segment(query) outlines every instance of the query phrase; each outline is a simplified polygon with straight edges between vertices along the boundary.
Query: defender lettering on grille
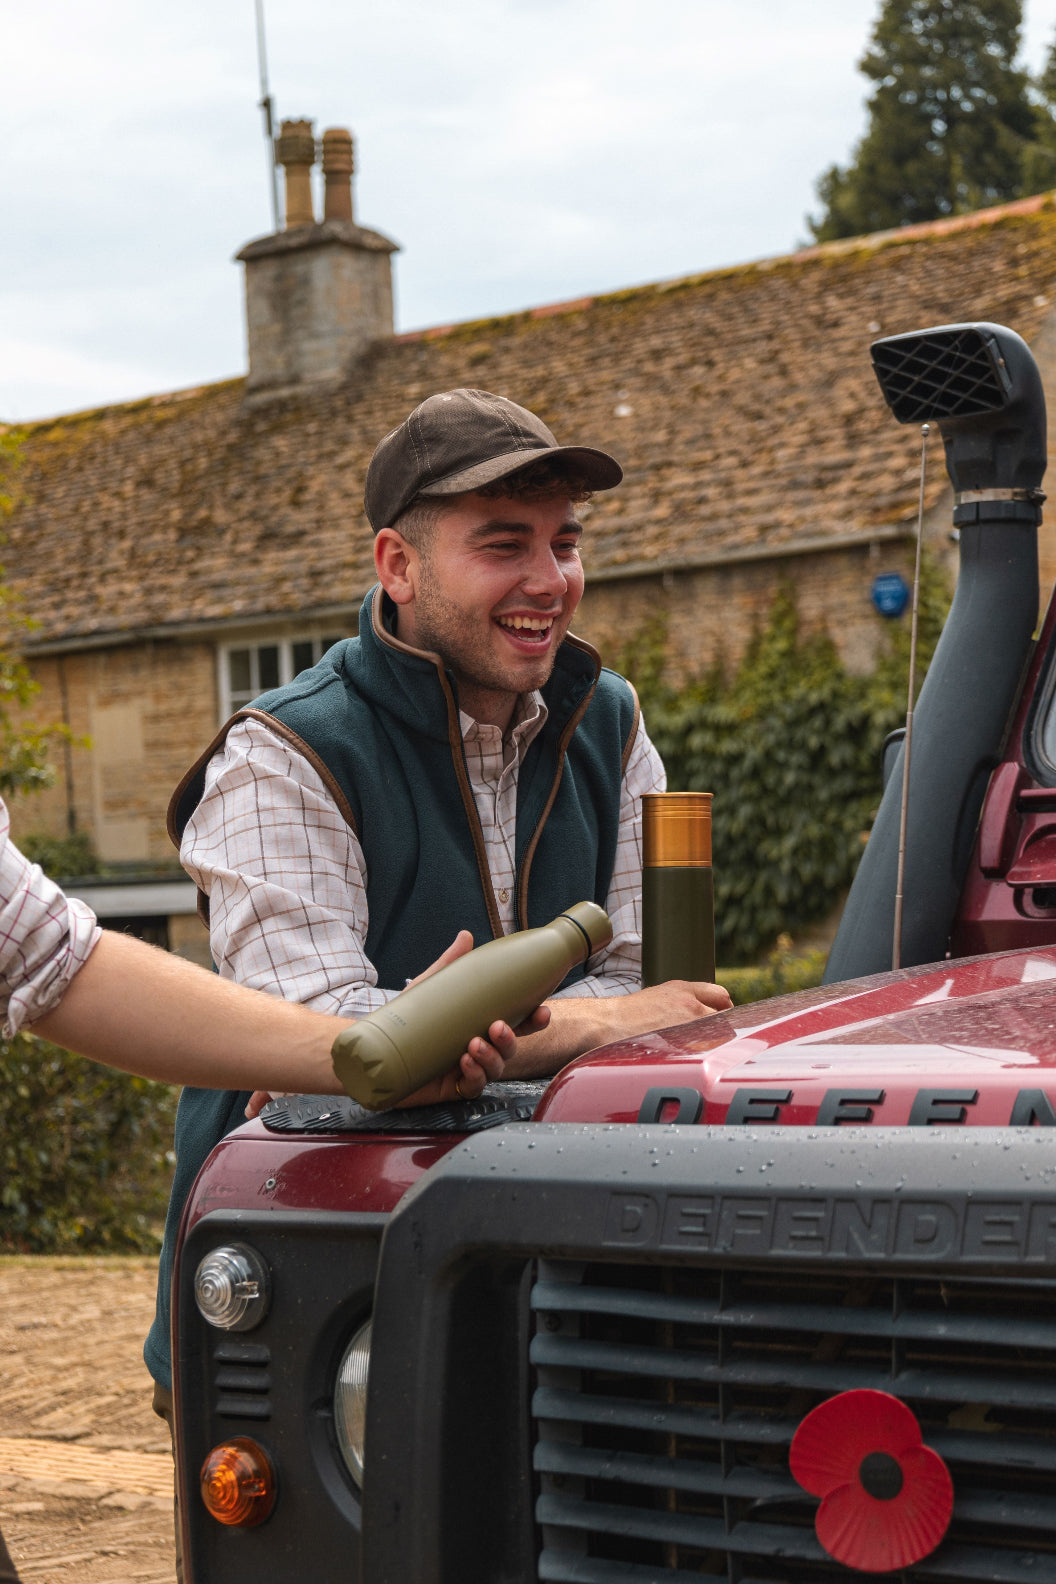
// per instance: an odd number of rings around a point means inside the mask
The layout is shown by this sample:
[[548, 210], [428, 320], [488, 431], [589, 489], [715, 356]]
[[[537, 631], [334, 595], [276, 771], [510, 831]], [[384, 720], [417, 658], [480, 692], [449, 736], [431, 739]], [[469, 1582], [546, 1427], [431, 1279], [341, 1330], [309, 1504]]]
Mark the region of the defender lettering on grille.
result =
[[813, 1257], [891, 1257], [932, 1262], [950, 1258], [1015, 1262], [1047, 1262], [1056, 1257], [1056, 1208], [1051, 1201], [954, 1199], [904, 1200], [899, 1198], [747, 1195], [690, 1195], [613, 1192], [609, 1197], [603, 1245], [613, 1248], [730, 1254], [740, 1256], [780, 1254]]

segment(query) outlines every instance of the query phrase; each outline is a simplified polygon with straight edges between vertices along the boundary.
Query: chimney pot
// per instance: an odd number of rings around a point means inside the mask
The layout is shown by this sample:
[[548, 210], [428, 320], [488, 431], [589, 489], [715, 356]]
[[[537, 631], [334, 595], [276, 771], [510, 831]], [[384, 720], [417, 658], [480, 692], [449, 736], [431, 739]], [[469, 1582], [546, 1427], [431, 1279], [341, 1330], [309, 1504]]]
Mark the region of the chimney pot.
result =
[[285, 212], [285, 229], [314, 224], [310, 171], [315, 161], [315, 144], [312, 121], [308, 120], [283, 120], [276, 146], [276, 158], [285, 170], [286, 203]]
[[344, 128], [329, 128], [322, 135], [322, 165], [324, 176], [324, 220], [353, 220], [351, 180], [354, 169], [353, 139], [349, 130]]

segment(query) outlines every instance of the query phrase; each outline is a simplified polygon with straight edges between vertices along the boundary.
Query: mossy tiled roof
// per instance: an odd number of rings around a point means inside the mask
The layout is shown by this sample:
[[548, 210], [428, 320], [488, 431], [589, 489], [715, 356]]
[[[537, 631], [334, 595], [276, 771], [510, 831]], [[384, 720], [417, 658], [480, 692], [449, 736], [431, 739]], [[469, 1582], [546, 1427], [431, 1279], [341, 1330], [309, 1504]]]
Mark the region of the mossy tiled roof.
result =
[[[372, 447], [417, 401], [436, 390], [469, 383], [508, 395], [540, 413], [564, 442], [597, 445], [614, 453], [625, 466], [625, 484], [593, 504], [585, 550], [588, 574], [649, 565], [677, 566], [755, 547], [759, 551], [871, 530], [912, 517], [916, 506], [917, 441], [888, 416], [871, 372], [867, 345], [879, 335], [968, 318], [1002, 321], [1032, 340], [1056, 299], [1056, 208], [1052, 194], [961, 219], [814, 248], [789, 256], [520, 314], [404, 336], [383, 344], [338, 388], [247, 407], [241, 379], [28, 425], [18, 507], [9, 524], [4, 559], [46, 641], [271, 613], [306, 613], [356, 598], [371, 582], [371, 538], [362, 509], [363, 478]], [[936, 466], [933, 493], [945, 482]]]

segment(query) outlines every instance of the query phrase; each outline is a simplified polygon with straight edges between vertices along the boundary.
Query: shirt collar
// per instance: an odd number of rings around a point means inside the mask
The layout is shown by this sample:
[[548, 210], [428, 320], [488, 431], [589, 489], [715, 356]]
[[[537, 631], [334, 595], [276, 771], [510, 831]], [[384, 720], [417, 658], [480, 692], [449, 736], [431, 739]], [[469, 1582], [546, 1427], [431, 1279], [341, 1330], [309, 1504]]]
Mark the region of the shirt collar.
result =
[[[545, 724], [548, 717], [548, 710], [540, 692], [534, 690], [519, 696], [505, 738], [516, 746], [517, 758], [520, 758]], [[481, 739], [492, 734], [502, 736], [498, 727], [487, 725], [479, 722], [465, 712], [460, 710], [459, 714], [462, 737], [465, 742]]]

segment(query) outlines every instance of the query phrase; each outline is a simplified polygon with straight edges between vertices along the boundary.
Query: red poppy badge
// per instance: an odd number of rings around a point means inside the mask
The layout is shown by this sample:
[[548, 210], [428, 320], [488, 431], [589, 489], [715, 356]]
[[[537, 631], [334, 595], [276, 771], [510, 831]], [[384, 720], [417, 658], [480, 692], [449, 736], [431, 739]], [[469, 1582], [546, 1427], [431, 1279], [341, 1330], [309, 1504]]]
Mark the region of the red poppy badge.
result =
[[863, 1572], [886, 1573], [910, 1566], [933, 1552], [945, 1534], [952, 1514], [953, 1486], [947, 1467], [937, 1453], [923, 1445], [920, 1427], [912, 1411], [893, 1395], [864, 1388], [845, 1392], [827, 1401], [808, 1414], [795, 1433], [790, 1450], [790, 1470], [797, 1483], [822, 1501], [815, 1520], [818, 1540], [829, 1555], [846, 1566]]

